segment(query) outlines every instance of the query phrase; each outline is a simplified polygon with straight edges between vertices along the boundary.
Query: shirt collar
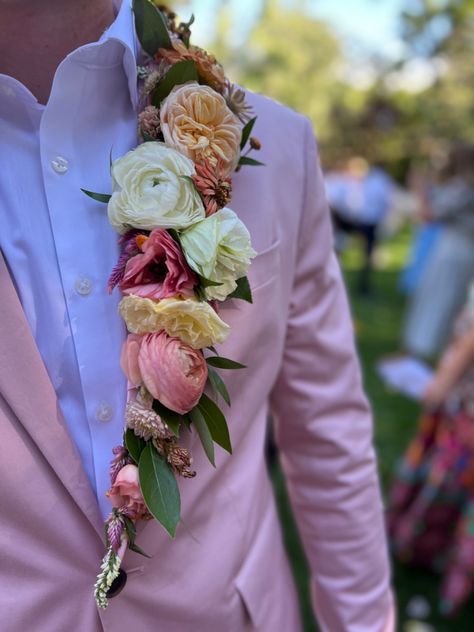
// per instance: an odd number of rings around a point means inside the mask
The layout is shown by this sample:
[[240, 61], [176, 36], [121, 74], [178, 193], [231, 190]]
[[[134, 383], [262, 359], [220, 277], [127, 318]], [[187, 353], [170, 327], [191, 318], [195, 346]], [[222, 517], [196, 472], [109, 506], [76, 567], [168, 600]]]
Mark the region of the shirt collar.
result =
[[118, 12], [115, 20], [103, 34], [97, 43], [92, 45], [99, 46], [110, 40], [120, 42], [124, 47], [123, 67], [127, 77], [132, 102], [135, 108], [138, 102], [137, 77], [137, 67], [138, 45], [135, 30], [134, 19], [131, 4], [131, 0], [114, 0], [114, 4], [117, 8]]

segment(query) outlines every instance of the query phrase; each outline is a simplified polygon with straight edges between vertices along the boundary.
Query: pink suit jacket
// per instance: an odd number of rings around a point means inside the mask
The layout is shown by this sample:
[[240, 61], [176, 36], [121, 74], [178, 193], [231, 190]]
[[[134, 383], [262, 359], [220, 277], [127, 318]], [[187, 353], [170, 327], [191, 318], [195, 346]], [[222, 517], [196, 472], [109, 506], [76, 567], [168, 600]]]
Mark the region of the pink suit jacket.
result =
[[330, 222], [312, 129], [305, 118], [255, 94], [250, 97], [259, 116], [255, 132], [264, 145], [259, 157], [267, 166], [243, 169], [235, 176], [232, 206], [249, 228], [257, 253], [249, 274], [255, 303], [228, 300], [220, 315], [232, 326], [232, 335], [218, 351], [249, 366], [246, 370], [225, 373], [233, 404], [227, 414], [235, 453], [231, 457], [219, 450], [216, 470], [207, 461], [194, 434], [187, 437], [199, 476], [192, 480], [181, 480], [182, 522], [173, 542], [156, 522], [141, 525], [137, 543], [151, 556], [149, 560], [128, 551], [122, 564], [129, 577], [126, 586], [105, 611], [98, 612], [91, 592], [103, 550], [103, 528], [97, 503], [63, 421], [56, 396], [32, 337], [7, 269], [0, 255], [0, 603], [2, 632], [125, 631], [212, 632], [254, 630], [265, 632], [296, 632], [301, 629], [295, 590], [285, 553], [264, 455], [267, 415], [271, 411], [293, 507], [311, 569], [315, 607], [321, 628], [324, 632], [380, 632], [393, 629], [389, 573], [381, 503], [372, 440], [371, 415], [362, 390], [347, 302], [333, 250]]

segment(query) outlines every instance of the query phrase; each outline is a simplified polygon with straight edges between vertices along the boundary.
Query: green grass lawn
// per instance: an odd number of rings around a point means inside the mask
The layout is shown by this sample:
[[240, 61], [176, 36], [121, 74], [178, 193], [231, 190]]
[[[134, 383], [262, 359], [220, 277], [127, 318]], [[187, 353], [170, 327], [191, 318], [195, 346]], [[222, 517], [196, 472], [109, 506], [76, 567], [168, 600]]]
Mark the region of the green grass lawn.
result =
[[[412, 402], [386, 389], [376, 374], [375, 365], [378, 359], [385, 354], [395, 352], [398, 348], [404, 308], [404, 301], [397, 288], [400, 271], [408, 252], [410, 235], [405, 233], [382, 245], [378, 254], [378, 266], [373, 278], [374, 294], [372, 298], [360, 298], [355, 291], [357, 276], [360, 261], [357, 247], [351, 247], [345, 254], [343, 260], [344, 275], [350, 296], [359, 352], [364, 374], [366, 390], [373, 405], [375, 424], [375, 440], [379, 458], [379, 467], [384, 493], [388, 488], [397, 462], [416, 429], [420, 408]], [[456, 619], [443, 619], [437, 612], [438, 577], [426, 571], [394, 563], [394, 580], [398, 603], [400, 632], [404, 631], [406, 605], [413, 595], [422, 595], [429, 601], [432, 615], [426, 620], [438, 632], [474, 632], [474, 599], [469, 603]], [[278, 467], [273, 465], [272, 472], [284, 528], [286, 544], [293, 567], [300, 595], [306, 632], [313, 632], [318, 629], [313, 622], [308, 591], [308, 571], [288, 504], [282, 477]]]

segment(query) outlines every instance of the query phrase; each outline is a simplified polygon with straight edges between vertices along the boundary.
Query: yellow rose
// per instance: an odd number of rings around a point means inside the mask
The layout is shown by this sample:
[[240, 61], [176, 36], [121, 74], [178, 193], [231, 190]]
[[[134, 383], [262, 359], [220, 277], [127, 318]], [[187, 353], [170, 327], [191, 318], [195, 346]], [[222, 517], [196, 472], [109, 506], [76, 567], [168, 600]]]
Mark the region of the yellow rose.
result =
[[221, 319], [208, 303], [194, 299], [178, 299], [174, 298], [164, 299], [158, 302], [132, 295], [122, 298], [119, 307], [119, 311], [126, 324], [129, 331], [136, 334], [145, 334], [164, 330], [170, 337], [178, 337], [185, 343], [196, 349], [201, 349], [226, 340], [230, 332], [230, 327]]
[[160, 114], [162, 132], [167, 145], [177, 150], [195, 162], [202, 162], [207, 158], [213, 161], [220, 160], [225, 170], [231, 173], [236, 167], [239, 159], [242, 130], [242, 125], [238, 119], [228, 107], [224, 98], [214, 90], [207, 86], [200, 85], [195, 82], [189, 82], [183, 85], [176, 86], [162, 104]]

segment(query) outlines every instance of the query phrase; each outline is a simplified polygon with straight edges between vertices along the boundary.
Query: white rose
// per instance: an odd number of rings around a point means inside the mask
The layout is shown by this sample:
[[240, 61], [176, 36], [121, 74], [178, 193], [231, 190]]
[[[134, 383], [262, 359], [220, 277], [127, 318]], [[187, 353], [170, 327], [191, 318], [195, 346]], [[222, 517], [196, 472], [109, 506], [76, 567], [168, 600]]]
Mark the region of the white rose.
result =
[[193, 184], [181, 176], [191, 176], [196, 172], [192, 161], [175, 150], [160, 142], [146, 142], [126, 154], [114, 162], [111, 169], [113, 178], [114, 191], [108, 205], [108, 212], [110, 223], [119, 233], [124, 233], [131, 227], [139, 229], [151, 230], [158, 227], [181, 229], [186, 228], [205, 217], [205, 210], [201, 199]]
[[221, 285], [206, 287], [205, 292], [207, 300], [215, 299], [223, 300], [237, 288], [237, 279], [246, 276], [251, 260], [256, 254], [251, 245], [249, 232], [243, 223], [231, 209], [224, 208], [216, 213], [194, 225], [181, 234], [181, 243], [187, 260], [191, 268], [203, 277]]

